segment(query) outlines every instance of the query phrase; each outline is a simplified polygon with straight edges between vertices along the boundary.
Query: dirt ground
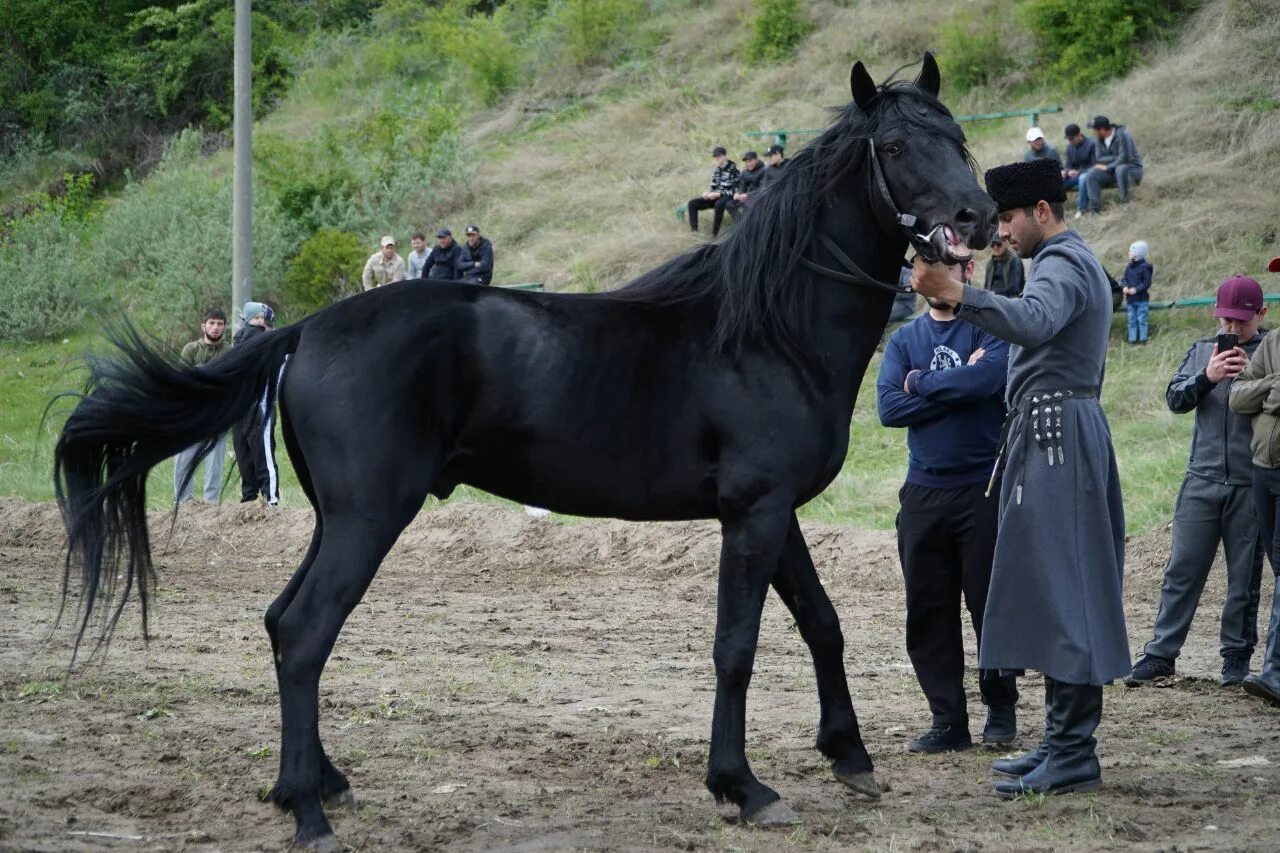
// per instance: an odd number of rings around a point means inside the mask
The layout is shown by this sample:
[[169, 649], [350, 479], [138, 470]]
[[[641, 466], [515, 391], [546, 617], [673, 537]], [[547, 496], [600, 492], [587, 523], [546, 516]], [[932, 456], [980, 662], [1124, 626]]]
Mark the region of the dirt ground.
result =
[[[702, 788], [713, 695], [712, 642], [717, 531], [713, 524], [554, 523], [486, 505], [452, 504], [423, 513], [402, 538], [339, 640], [322, 684], [322, 736], [334, 761], [349, 774], [359, 805], [330, 813], [340, 839], [355, 850], [695, 850], [863, 849], [890, 850], [1274, 850], [1280, 847], [1280, 712], [1217, 684], [1217, 610], [1222, 600], [1221, 570], [1215, 573], [1179, 668], [1184, 677], [1166, 689], [1109, 687], [1100, 738], [1105, 787], [1097, 794], [1006, 803], [991, 796], [990, 753], [978, 750], [941, 757], [909, 756], [902, 747], [927, 723], [927, 710], [904, 652], [901, 584], [892, 533], [807, 524], [816, 563], [843, 619], [851, 684], [868, 746], [892, 792], [872, 803], [842, 788], [813, 747], [818, 705], [807, 651], [775, 597], [767, 606], [749, 709], [748, 753], [758, 776], [778, 789], [803, 822], [786, 831], [744, 828]], [[63, 681], [70, 645], [66, 627], [49, 639], [60, 583], [60, 526], [53, 506], [0, 499], [0, 850], [279, 850], [288, 847], [293, 821], [260, 799], [275, 781], [279, 733], [276, 694], [261, 615], [299, 560], [311, 531], [309, 511], [198, 507], [183, 511], [170, 541], [156, 545], [161, 591], [150, 647], [143, 646], [132, 606], [107, 657]], [[1152, 625], [1169, 534], [1158, 532], [1130, 541], [1127, 591], [1132, 647], [1138, 649]], [[1023, 747], [1039, 739], [1040, 678], [1027, 677], [1019, 707]], [[981, 726], [981, 708], [971, 683], [973, 729]], [[151, 526], [161, 540], [168, 519], [156, 515]]]

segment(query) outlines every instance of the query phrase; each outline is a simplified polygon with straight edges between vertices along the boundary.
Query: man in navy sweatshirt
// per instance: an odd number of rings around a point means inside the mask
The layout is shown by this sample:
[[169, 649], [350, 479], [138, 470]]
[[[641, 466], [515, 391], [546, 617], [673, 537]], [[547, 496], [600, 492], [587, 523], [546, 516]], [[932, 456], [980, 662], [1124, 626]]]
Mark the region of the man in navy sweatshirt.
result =
[[[878, 413], [883, 426], [907, 428], [908, 473], [900, 494], [901, 509], [897, 522], [899, 551], [906, 588], [908, 653], [933, 716], [932, 727], [907, 745], [910, 752], [934, 753], [966, 749], [972, 745], [964, 686], [964, 652], [960, 607], [962, 594], [980, 645], [997, 530], [999, 488], [988, 489], [1005, 416], [1004, 394], [1008, 364], [1008, 344], [968, 323], [956, 322], [953, 305], [930, 298], [928, 311], [895, 331], [887, 343], [877, 382]], [[1001, 746], [1015, 740], [1017, 690], [1014, 676], [979, 671], [979, 688], [988, 712], [982, 741]], [[971, 260], [965, 268], [951, 266], [948, 273], [957, 281], [968, 280], [974, 268]]]

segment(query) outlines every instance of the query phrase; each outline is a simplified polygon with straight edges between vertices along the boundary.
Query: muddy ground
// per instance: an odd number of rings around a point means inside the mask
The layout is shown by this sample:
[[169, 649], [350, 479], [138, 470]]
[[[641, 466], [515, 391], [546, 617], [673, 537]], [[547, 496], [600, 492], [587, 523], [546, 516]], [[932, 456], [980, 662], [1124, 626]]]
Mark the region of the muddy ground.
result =
[[[1174, 684], [1164, 689], [1109, 687], [1100, 739], [1106, 787], [1098, 794], [1005, 803], [991, 796], [988, 751], [919, 758], [902, 747], [928, 720], [903, 647], [903, 598], [892, 533], [806, 525], [816, 563], [843, 619], [851, 684], [867, 743], [892, 791], [873, 803], [842, 789], [812, 746], [818, 707], [808, 653], [776, 598], [768, 603], [749, 709], [749, 756], [758, 775], [778, 789], [804, 822], [791, 830], [760, 831], [738, 825], [733, 809], [717, 806], [702, 786], [714, 684], [711, 659], [717, 532], [713, 524], [554, 523], [486, 505], [456, 504], [424, 512], [402, 538], [344, 631], [322, 682], [322, 734], [331, 756], [348, 774], [360, 804], [330, 815], [341, 840], [355, 850], [885, 849], [890, 850], [1273, 850], [1280, 846], [1280, 712], [1218, 685], [1217, 620], [1222, 572], [1215, 573]], [[226, 507], [185, 509], [170, 540], [156, 548], [162, 589], [150, 646], [143, 648], [132, 606], [106, 660], [63, 682], [70, 633], [64, 628], [48, 641], [60, 584], [60, 528], [54, 507], [0, 499], [0, 850], [281, 850], [289, 845], [293, 821], [260, 799], [276, 778], [278, 710], [261, 614], [295, 567], [309, 538], [310, 513]], [[1152, 624], [1169, 534], [1159, 531], [1130, 541], [1127, 597], [1134, 650]], [[1024, 746], [1039, 737], [1041, 682], [1029, 676], [1020, 706]], [[982, 724], [976, 691], [970, 690], [976, 729]]]

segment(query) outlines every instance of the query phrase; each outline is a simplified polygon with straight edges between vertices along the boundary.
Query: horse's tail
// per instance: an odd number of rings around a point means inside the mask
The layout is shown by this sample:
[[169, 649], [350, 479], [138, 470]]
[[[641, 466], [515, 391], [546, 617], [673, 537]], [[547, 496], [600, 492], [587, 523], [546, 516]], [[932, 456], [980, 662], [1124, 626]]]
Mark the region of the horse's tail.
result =
[[78, 565], [81, 577], [80, 616], [72, 662], [98, 603], [102, 605], [100, 644], [108, 640], [136, 583], [141, 604], [143, 634], [146, 638], [148, 605], [155, 581], [146, 516], [146, 479], [153, 466], [193, 445], [202, 459], [223, 434], [257, 407], [263, 417], [273, 404], [286, 359], [297, 348], [302, 325], [272, 331], [200, 367], [185, 366], [149, 347], [128, 324], [107, 334], [119, 352], [113, 357], [91, 358], [85, 391], [62, 429], [54, 453], [55, 488], [68, 538], [61, 602], [64, 609], [74, 568]]

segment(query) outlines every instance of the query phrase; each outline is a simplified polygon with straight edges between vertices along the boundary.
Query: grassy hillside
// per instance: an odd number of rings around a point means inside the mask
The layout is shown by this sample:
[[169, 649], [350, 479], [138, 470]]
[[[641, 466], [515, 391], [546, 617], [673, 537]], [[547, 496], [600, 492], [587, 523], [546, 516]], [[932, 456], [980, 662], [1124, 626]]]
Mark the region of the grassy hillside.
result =
[[[541, 63], [492, 99], [477, 97], [474, 80], [443, 68], [421, 45], [439, 22], [411, 3], [386, 4], [372, 34], [349, 33], [320, 44], [283, 105], [256, 127], [259, 190], [256, 226], [264, 231], [255, 260], [257, 293], [278, 294], [285, 258], [301, 235], [293, 215], [336, 217], [372, 249], [378, 235], [480, 222], [497, 247], [497, 281], [540, 280], [557, 290], [606, 290], [697, 242], [672, 211], [704, 187], [711, 145], [725, 144], [733, 156], [768, 143], [744, 135], [755, 128], [821, 126], [829, 106], [848, 101], [848, 66], [862, 58], [878, 79], [940, 44], [949, 15], [960, 14], [1004, 28], [1008, 0], [809, 2], [810, 30], [791, 62], [754, 66], [744, 60], [756, 3], [746, 0], [693, 3], [652, 0], [622, 49], [607, 61], [573, 62], [553, 32], [533, 56]], [[1280, 173], [1280, 17], [1269, 0], [1207, 1], [1175, 38], [1151, 48], [1138, 70], [1081, 98], [1058, 99], [1055, 86], [1026, 69], [957, 95], [943, 83], [943, 99], [959, 114], [1061, 102], [1064, 112], [1045, 116], [1041, 124], [1056, 143], [1065, 124], [1102, 113], [1129, 126], [1146, 159], [1146, 178], [1131, 206], [1078, 224], [1110, 269], [1119, 270], [1132, 239], [1151, 244], [1157, 298], [1206, 294], [1228, 273], [1261, 270], [1266, 257], [1278, 252], [1273, 177]], [[64, 249], [86, 267], [69, 281], [95, 292], [87, 324], [64, 343], [0, 345], [0, 493], [49, 498], [48, 433], [36, 433], [41, 403], [76, 382], [66, 371], [76, 350], [94, 345], [99, 306], [122, 304], [175, 344], [206, 290], [221, 291], [221, 267], [229, 267], [229, 151], [200, 154], [201, 140], [187, 138], [160, 172], [109, 204]], [[1207, 312], [1153, 313], [1153, 345], [1141, 350], [1113, 347], [1104, 401], [1113, 424], [1133, 531], [1166, 521], [1185, 461], [1190, 423], [1164, 409], [1163, 386], [1189, 343], [1215, 325]], [[810, 517], [877, 526], [891, 525], [906, 457], [903, 435], [874, 423], [873, 366], [864, 385], [847, 466], [831, 489], [805, 510]], [[983, 168], [1022, 157], [1024, 121], [966, 125], [974, 155]], [[169, 496], [168, 470], [160, 470], [150, 492], [157, 507]], [[324, 194], [339, 185], [360, 190], [339, 205]], [[163, 240], [142, 239], [163, 218]], [[302, 500], [288, 478], [285, 500]], [[1024, 55], [1035, 48], [1006, 33]]]

